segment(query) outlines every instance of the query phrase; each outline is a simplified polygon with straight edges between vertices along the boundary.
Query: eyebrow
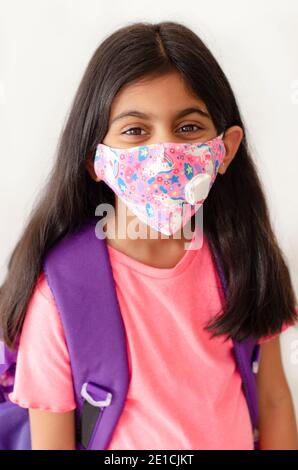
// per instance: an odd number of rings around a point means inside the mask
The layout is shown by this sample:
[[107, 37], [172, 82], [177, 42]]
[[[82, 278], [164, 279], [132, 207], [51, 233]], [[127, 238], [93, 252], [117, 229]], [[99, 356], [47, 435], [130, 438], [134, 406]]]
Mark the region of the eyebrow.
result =
[[[152, 114], [148, 114], [135, 110], [128, 110], [130, 111], [125, 111], [121, 113], [112, 120], [111, 123], [112, 124], [116, 121], [128, 116], [132, 116], [137, 117], [144, 119], [150, 119], [150, 117], [154, 117], [154, 115]], [[200, 116], [211, 119], [209, 114], [198, 107], [189, 107], [180, 111], [176, 114], [175, 119], [180, 118], [192, 113], [198, 113]]]

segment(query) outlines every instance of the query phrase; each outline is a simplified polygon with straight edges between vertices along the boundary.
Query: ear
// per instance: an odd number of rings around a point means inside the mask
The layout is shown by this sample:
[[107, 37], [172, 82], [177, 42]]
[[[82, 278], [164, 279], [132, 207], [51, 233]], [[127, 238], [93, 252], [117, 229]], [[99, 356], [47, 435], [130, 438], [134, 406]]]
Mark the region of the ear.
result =
[[96, 175], [94, 168], [94, 160], [92, 155], [88, 154], [86, 161], [86, 168], [90, 175], [92, 179], [98, 182], [102, 180]]
[[225, 173], [229, 165], [235, 156], [242, 140], [244, 134], [243, 129], [239, 126], [235, 125], [227, 129], [224, 134], [223, 141], [226, 149], [226, 153], [222, 163], [218, 169], [218, 173], [223, 174]]

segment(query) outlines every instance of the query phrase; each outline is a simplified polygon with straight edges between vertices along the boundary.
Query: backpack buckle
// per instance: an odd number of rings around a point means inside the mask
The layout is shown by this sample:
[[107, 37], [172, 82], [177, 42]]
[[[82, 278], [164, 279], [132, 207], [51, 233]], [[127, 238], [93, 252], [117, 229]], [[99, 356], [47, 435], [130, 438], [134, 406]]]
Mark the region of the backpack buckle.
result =
[[96, 407], [106, 407], [110, 405], [112, 400], [112, 393], [97, 385], [92, 383], [86, 382], [82, 385], [81, 392], [81, 396], [90, 404]]
[[252, 372], [255, 374], [257, 374], [259, 369], [260, 355], [260, 345], [258, 344], [255, 345], [252, 355], [252, 360], [251, 364]]

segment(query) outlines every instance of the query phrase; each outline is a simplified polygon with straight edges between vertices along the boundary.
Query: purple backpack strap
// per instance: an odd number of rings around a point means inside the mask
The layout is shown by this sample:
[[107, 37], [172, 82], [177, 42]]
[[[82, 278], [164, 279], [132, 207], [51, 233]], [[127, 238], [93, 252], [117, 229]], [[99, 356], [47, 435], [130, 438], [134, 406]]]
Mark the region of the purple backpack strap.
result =
[[66, 236], [52, 247], [45, 257], [43, 267], [48, 283], [55, 300], [57, 309], [60, 314], [71, 364], [76, 404], [76, 427], [77, 449], [106, 449], [124, 405], [129, 383], [129, 374], [125, 330], [119, 306], [105, 239], [97, 238], [95, 230], [99, 218], [93, 218], [78, 231]]
[[[258, 427], [258, 399], [256, 377], [258, 367], [260, 351], [260, 347], [256, 340], [252, 336], [242, 341], [233, 340], [235, 358], [242, 380], [242, 385], [249, 411], [251, 420], [254, 443], [255, 450], [259, 449]], [[221, 262], [218, 254], [213, 247], [212, 251], [215, 262], [223, 290], [225, 299], [228, 293], [228, 288]]]

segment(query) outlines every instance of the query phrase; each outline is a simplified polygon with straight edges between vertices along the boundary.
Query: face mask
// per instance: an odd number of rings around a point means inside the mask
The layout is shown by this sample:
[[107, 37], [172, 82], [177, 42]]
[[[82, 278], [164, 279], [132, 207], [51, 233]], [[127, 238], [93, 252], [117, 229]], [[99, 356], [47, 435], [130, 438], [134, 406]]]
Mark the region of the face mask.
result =
[[123, 149], [111, 147], [101, 143], [97, 145], [94, 163], [95, 174], [103, 180], [140, 220], [154, 229], [167, 235], [173, 234], [187, 223], [192, 216], [204, 202], [217, 175], [218, 169], [225, 155], [225, 147], [222, 139], [223, 133], [207, 142], [183, 143], [164, 142], [138, 146]]

